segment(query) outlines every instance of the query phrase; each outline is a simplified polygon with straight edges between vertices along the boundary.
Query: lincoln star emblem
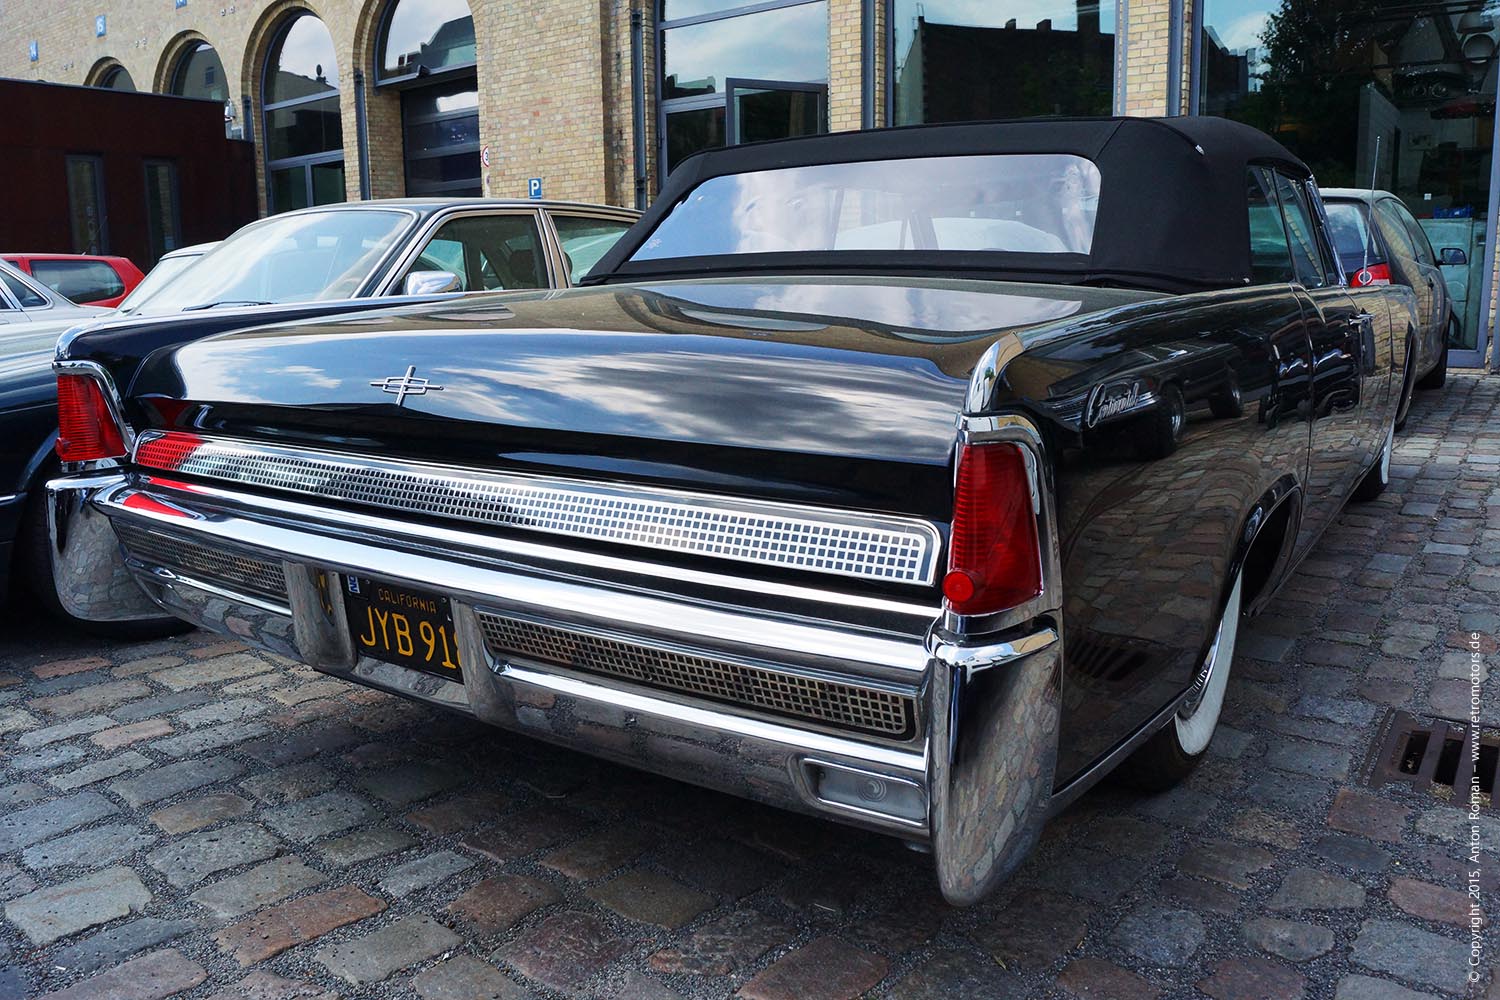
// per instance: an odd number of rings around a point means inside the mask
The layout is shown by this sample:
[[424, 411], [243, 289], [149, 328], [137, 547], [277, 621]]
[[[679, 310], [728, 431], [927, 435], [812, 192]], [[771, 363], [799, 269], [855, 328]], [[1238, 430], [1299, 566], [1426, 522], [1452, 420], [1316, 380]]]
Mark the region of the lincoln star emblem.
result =
[[409, 366], [404, 375], [389, 377], [369, 383], [372, 387], [380, 388], [383, 392], [396, 395], [398, 407], [403, 405], [406, 397], [410, 395], [423, 395], [431, 391], [441, 391], [446, 387], [432, 384], [428, 379], [415, 377], [416, 366]]

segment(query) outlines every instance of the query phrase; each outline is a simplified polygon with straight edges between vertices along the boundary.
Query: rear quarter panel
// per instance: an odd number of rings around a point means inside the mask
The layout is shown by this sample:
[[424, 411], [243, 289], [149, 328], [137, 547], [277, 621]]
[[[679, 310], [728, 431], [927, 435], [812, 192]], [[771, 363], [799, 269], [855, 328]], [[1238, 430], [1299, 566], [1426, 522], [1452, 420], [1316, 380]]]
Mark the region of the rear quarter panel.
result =
[[[1214, 635], [1234, 563], [1242, 555], [1247, 514], [1282, 481], [1299, 482], [1306, 473], [1309, 439], [1306, 411], [1306, 333], [1296, 299], [1286, 286], [1260, 287], [1183, 296], [1123, 309], [1035, 341], [1006, 368], [994, 402], [999, 407], [1022, 405], [1042, 416], [1051, 452], [1062, 567], [1065, 657], [1059, 787], [1140, 728], [1188, 686]], [[1186, 420], [1177, 447], [1166, 454], [1148, 447], [1156, 406], [1094, 422], [1088, 399], [1102, 387], [1135, 384], [1162, 392], [1171, 384], [1185, 397]], [[1238, 408], [1230, 403], [1231, 386], [1238, 391]]]

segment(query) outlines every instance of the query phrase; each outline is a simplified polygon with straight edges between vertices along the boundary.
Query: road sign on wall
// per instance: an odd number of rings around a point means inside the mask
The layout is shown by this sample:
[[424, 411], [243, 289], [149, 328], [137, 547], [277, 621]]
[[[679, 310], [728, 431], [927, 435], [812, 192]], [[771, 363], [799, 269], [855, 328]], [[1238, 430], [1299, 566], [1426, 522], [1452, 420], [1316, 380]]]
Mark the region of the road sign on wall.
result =
[[528, 197], [533, 200], [541, 200], [543, 196], [543, 180], [539, 177], [535, 177], [528, 180]]

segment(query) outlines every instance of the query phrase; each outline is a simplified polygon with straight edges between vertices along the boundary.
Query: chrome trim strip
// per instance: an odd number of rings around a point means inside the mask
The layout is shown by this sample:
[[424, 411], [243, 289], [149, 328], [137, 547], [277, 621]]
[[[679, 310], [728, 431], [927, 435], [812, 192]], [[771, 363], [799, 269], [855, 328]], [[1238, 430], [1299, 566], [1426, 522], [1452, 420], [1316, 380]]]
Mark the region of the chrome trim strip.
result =
[[1054, 628], [1044, 628], [1037, 632], [1015, 640], [977, 646], [968, 646], [942, 641], [933, 641], [932, 657], [956, 670], [962, 670], [968, 679], [983, 671], [1006, 664], [1052, 645], [1060, 638]]
[[496, 675], [511, 682], [531, 685], [572, 697], [610, 704], [623, 709], [656, 715], [726, 735], [766, 741], [813, 753], [829, 754], [910, 775], [913, 780], [922, 781], [926, 767], [926, 754], [842, 738], [764, 721], [756, 718], [726, 713], [623, 689], [596, 684], [570, 676], [548, 673], [510, 664], [495, 671]]
[[[134, 463], [147, 468], [383, 508], [523, 530], [830, 575], [925, 586], [934, 582], [941, 539], [935, 527], [926, 521], [871, 513], [853, 513], [666, 489], [461, 468], [312, 449], [155, 431], [143, 434], [134, 450]], [[181, 452], [152, 462], [152, 447]]]
[[916, 676], [926, 669], [927, 656], [919, 642], [766, 617], [758, 617], [592, 585], [575, 584], [537, 573], [475, 566], [443, 556], [412, 553], [355, 539], [337, 538], [218, 512], [179, 516], [123, 505], [126, 499], [142, 491], [123, 484], [100, 492], [93, 502], [112, 518], [157, 524], [181, 534], [205, 536], [289, 562], [323, 569], [378, 577], [442, 592], [480, 606], [561, 609], [581, 619], [628, 622], [650, 633], [699, 638], [711, 648], [732, 644], [869, 665], [903, 676]]
[[13, 495], [0, 495], [0, 505], [11, 503], [21, 499], [21, 497], [18, 493]]
[[434, 526], [418, 526], [380, 516], [327, 509], [286, 499], [272, 498], [197, 484], [190, 484], [144, 475], [142, 484], [170, 492], [176, 497], [206, 499], [229, 504], [279, 520], [294, 520], [315, 530], [344, 530], [352, 527], [388, 537], [406, 538], [429, 547], [434, 544], [478, 550], [504, 557], [519, 557], [612, 571], [667, 578], [706, 586], [768, 594], [804, 601], [911, 616], [924, 622], [923, 627], [941, 615], [941, 607], [770, 581], [758, 580], [578, 550], [561, 549], [552, 545]]
[[281, 606], [256, 596], [232, 590], [191, 577], [183, 575], [151, 561], [127, 554], [126, 565], [133, 569], [137, 569], [151, 578], [151, 582], [165, 586], [183, 585], [212, 595], [245, 604], [264, 611], [290, 618], [292, 613], [288, 606]]

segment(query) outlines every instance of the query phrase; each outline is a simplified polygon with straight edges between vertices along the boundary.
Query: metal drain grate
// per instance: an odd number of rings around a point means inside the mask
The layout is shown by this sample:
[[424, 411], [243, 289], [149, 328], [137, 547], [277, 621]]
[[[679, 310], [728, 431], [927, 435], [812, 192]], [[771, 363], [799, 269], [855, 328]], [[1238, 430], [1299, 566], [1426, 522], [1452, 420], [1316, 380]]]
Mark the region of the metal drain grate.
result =
[[1358, 774], [1361, 782], [1375, 789], [1396, 781], [1427, 790], [1441, 799], [1465, 806], [1469, 804], [1471, 787], [1477, 786], [1479, 807], [1493, 809], [1497, 765], [1500, 761], [1500, 727], [1480, 725], [1476, 750], [1470, 724], [1453, 720], [1418, 717], [1406, 712], [1391, 710], [1382, 719]]

